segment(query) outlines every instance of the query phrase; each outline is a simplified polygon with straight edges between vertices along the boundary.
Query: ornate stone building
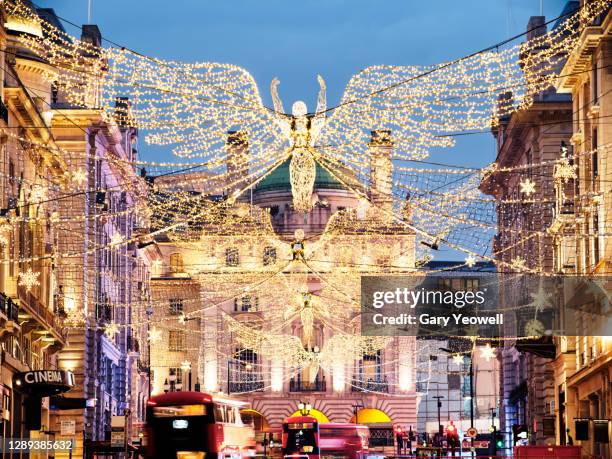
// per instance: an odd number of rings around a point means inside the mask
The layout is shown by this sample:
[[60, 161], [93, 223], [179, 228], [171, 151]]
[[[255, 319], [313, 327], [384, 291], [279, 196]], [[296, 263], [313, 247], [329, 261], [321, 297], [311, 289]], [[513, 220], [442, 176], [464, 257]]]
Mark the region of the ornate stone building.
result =
[[[496, 258], [506, 263], [499, 266], [500, 272], [511, 273], [511, 266], [519, 262], [531, 269], [545, 273], [555, 273], [555, 259], [553, 249], [553, 236], [545, 234], [555, 217], [554, 203], [556, 196], [553, 174], [555, 161], [561, 157], [563, 145], [568, 143], [571, 135], [571, 98], [551, 89], [537, 95], [530, 107], [502, 118], [493, 131], [497, 146], [496, 169], [511, 168], [514, 172], [494, 171], [483, 179], [480, 188], [484, 193], [494, 196], [497, 203], [497, 216], [499, 231], [494, 240], [493, 249]], [[551, 359], [554, 355], [554, 347], [551, 342], [537, 342], [507, 340], [498, 353], [501, 363], [501, 396], [502, 404], [500, 408], [501, 430], [506, 433], [506, 446], [513, 444], [512, 430], [524, 425], [528, 430], [530, 444], [544, 444], [554, 442], [556, 429], [554, 421], [555, 405]], [[533, 301], [529, 288], [507, 280], [500, 285], [500, 308], [506, 310], [528, 305]], [[527, 40], [546, 33], [545, 18], [540, 16], [529, 19]], [[506, 324], [508, 337], [529, 335], [524, 329], [526, 324], [517, 313], [515, 320]], [[535, 187], [535, 194], [524, 194], [522, 184], [530, 181]], [[500, 95], [500, 103], [511, 103], [512, 93]]]
[[[395, 337], [382, 347], [348, 362], [343, 361], [341, 348], [333, 355], [333, 344], [340, 335], [359, 335], [359, 277], [363, 275], [382, 272], [382, 265], [388, 274], [414, 271], [415, 234], [358, 197], [317, 162], [311, 211], [304, 213], [293, 211], [289, 164], [288, 160], [274, 169], [234, 203], [230, 188], [225, 197], [206, 196], [206, 190], [191, 190], [202, 195], [202, 203], [223, 203], [223, 227], [210, 230], [204, 221], [191, 235], [186, 230], [158, 241], [150, 250], [160, 252], [159, 271], [153, 273], [151, 284], [153, 302], [158, 304], [151, 323], [159, 324], [161, 339], [151, 346], [153, 393], [190, 387], [212, 392], [223, 392], [248, 401], [259, 426], [279, 426], [283, 419], [295, 412], [300, 401], [311, 403], [318, 415], [333, 422], [347, 422], [357, 414], [357, 421], [378, 424], [381, 444], [390, 440], [392, 424], [416, 426], [415, 357], [415, 337]], [[360, 184], [360, 189], [383, 209], [391, 205], [390, 191], [391, 173], [390, 161], [377, 161], [372, 165], [373, 185]], [[181, 183], [192, 183], [188, 176], [150, 178], [156, 188], [169, 195], [183, 188]], [[246, 136], [231, 132], [228, 141], [228, 171], [232, 166], [233, 155], [249, 155]], [[370, 147], [374, 157], [390, 158], [392, 146], [387, 133], [374, 132]], [[311, 361], [305, 365], [291, 365], [282, 353], [307, 353]]]
[[[33, 55], [17, 37], [22, 33], [37, 35], [42, 33], [36, 22], [27, 23], [8, 17], [0, 21], [6, 28], [0, 29], [2, 102], [0, 106], [0, 174], [1, 254], [0, 277], [2, 332], [2, 434], [7, 437], [54, 439], [72, 438], [77, 441], [71, 457], [83, 457], [85, 443], [105, 440], [110, 434], [111, 416], [128, 413], [128, 435], [132, 419], [143, 421], [143, 397], [148, 396], [147, 376], [140, 361], [139, 327], [132, 327], [132, 321], [146, 309], [141, 306], [148, 296], [148, 272], [146, 255], [138, 249], [137, 227], [142, 226], [135, 211], [146, 195], [131, 164], [137, 157], [137, 130], [104, 118], [99, 110], [86, 110], [68, 103], [66, 95], [51, 82], [60, 70]], [[19, 376], [31, 370], [59, 370], [67, 379], [65, 386], [71, 390], [59, 397], [25, 387], [29, 377]], [[32, 409], [27, 400], [42, 395], [42, 422], [40, 426], [23, 424], [25, 413]], [[85, 25], [82, 38], [92, 43], [100, 44], [100, 32], [95, 25]], [[35, 9], [37, 14], [57, 26], [61, 26], [52, 9]], [[117, 100], [119, 106], [129, 108], [127, 100]], [[68, 457], [69, 452], [55, 452], [55, 457]]]
[[[569, 320], [578, 325], [578, 336], [558, 337], [554, 381], [557, 425], [559, 426], [558, 440], [563, 444], [567, 439], [565, 432], [566, 428], [576, 443], [581, 445], [583, 453], [610, 458], [609, 423], [612, 394], [610, 390], [612, 345], [608, 337], [598, 336], [596, 328], [606, 324], [598, 317], [590, 314], [600, 308], [606, 309], [606, 297], [612, 289], [609, 279], [612, 263], [612, 246], [610, 236], [612, 229], [612, 199], [610, 188], [612, 173], [608, 164], [612, 131], [607, 119], [612, 113], [612, 76], [608, 68], [612, 61], [612, 15], [609, 10], [582, 32], [577, 50], [569, 56], [556, 89], [571, 96], [573, 101], [573, 118], [570, 157], [575, 176], [558, 182], [555, 218], [550, 227], [555, 239], [556, 267], [559, 273], [582, 276], [600, 276], [603, 295], [582, 295], [585, 302]], [[566, 287], [560, 291], [560, 297], [567, 303], [581, 291], [580, 287]]]

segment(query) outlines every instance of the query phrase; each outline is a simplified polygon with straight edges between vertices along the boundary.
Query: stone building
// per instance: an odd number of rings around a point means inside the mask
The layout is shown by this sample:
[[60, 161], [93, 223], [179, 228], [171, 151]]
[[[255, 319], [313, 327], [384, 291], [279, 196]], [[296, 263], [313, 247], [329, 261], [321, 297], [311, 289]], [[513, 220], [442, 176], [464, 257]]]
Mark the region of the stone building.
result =
[[[22, 33], [40, 35], [42, 31], [36, 22], [27, 23], [4, 17], [0, 43], [2, 51], [2, 102], [0, 114], [4, 124], [0, 162], [3, 257], [9, 260], [0, 266], [1, 308], [6, 314], [2, 331], [2, 379], [4, 436], [77, 440], [70, 457], [84, 457], [83, 444], [105, 440], [110, 434], [111, 416], [128, 414], [128, 435], [132, 419], [143, 421], [143, 397], [148, 396], [147, 373], [140, 362], [139, 327], [132, 327], [132, 320], [145, 310], [142, 306], [148, 295], [148, 262], [139, 249], [137, 211], [145, 196], [131, 163], [137, 156], [137, 131], [117, 121], [108, 121], [99, 110], [88, 110], [70, 104], [64, 93], [53, 84], [50, 77], [61, 72], [30, 52], [17, 37]], [[60, 397], [48, 397], [42, 392], [43, 424], [37, 429], [23, 427], [21, 411], [28, 410], [26, 399], [36, 395], [32, 389], [15, 390], [15, 382], [23, 387], [28, 378], [17, 379], [12, 374], [51, 368], [65, 374], [68, 392]], [[82, 39], [100, 45], [101, 37], [96, 25], [85, 25]], [[33, 9], [40, 17], [61, 29], [61, 25], [52, 9]], [[34, 276], [30, 286], [24, 279], [29, 271]], [[117, 100], [119, 107], [129, 107], [128, 100]], [[68, 457], [69, 452], [55, 452], [55, 457]]]
[[[482, 191], [495, 197], [499, 230], [493, 242], [493, 252], [496, 258], [504, 263], [498, 266], [500, 272], [509, 274], [513, 272], [512, 266], [520, 264], [537, 272], [555, 273], [555, 259], [553, 251], [553, 236], [546, 233], [555, 218], [556, 191], [553, 176], [554, 163], [562, 156], [562, 146], [569, 143], [571, 135], [572, 101], [568, 95], [556, 93], [552, 88], [535, 96], [533, 103], [528, 109], [518, 111], [503, 117], [493, 131], [497, 146], [496, 169], [484, 177], [480, 187]], [[547, 444], [555, 441], [553, 371], [550, 363], [554, 353], [554, 346], [550, 340], [539, 342], [506, 340], [499, 353], [501, 361], [501, 405], [500, 409], [501, 429], [506, 435], [506, 445], [513, 445], [513, 429], [527, 428], [530, 444]], [[517, 310], [532, 303], [532, 292], [521, 280], [513, 280], [507, 275], [500, 286], [500, 309], [517, 309], [516, 318], [505, 326], [508, 337], [531, 335], [525, 328], [527, 323]], [[527, 40], [546, 33], [545, 17], [537, 16], [529, 19]], [[500, 95], [500, 103], [512, 103], [512, 93]], [[525, 182], [533, 184], [536, 191], [532, 194], [523, 192]], [[570, 1], [565, 10], [576, 9]], [[496, 170], [511, 167], [511, 172]]]
[[[355, 310], [351, 303], [359, 298], [359, 275], [377, 272], [376, 265], [388, 266], [388, 274], [414, 271], [414, 233], [401, 224], [392, 222], [356, 195], [317, 162], [312, 211], [304, 213], [293, 211], [289, 164], [287, 160], [268, 174], [234, 203], [228, 196], [207, 196], [206, 190], [191, 190], [202, 195], [202, 203], [223, 203], [223, 229], [203, 222], [191, 236], [188, 231], [158, 239], [151, 251], [160, 251], [161, 255], [151, 281], [152, 300], [157, 306], [152, 318], [161, 337], [151, 348], [152, 387], [154, 393], [188, 387], [216, 393], [222, 392], [248, 401], [259, 430], [279, 426], [283, 419], [295, 412], [300, 401], [311, 403], [317, 416], [335, 422], [346, 422], [356, 417], [359, 422], [372, 423], [379, 445], [392, 440], [391, 425], [416, 426], [415, 358], [415, 337], [395, 337], [383, 348], [349, 362], [334, 362], [319, 366], [295, 367], [267, 351], [266, 347], [278, 346], [281, 354], [283, 340], [311, 355], [323, 355], [338, 334], [359, 334], [359, 315], [353, 311], [341, 323], [333, 321], [335, 312]], [[378, 178], [370, 188], [363, 184], [357, 185], [382, 207], [390, 204], [391, 167], [378, 170], [375, 163], [372, 172]], [[233, 155], [248, 155], [248, 137], [230, 133], [228, 140], [228, 172], [232, 168]], [[392, 146], [387, 132], [373, 132], [371, 148], [375, 157], [390, 158]], [[171, 178], [150, 178], [156, 187], [169, 195], [181, 188], [181, 183], [193, 183], [189, 176], [176, 175]], [[310, 306], [335, 309], [327, 315], [320, 309], [309, 326], [298, 314], [287, 319], [281, 311]], [[241, 326], [252, 327], [254, 336], [262, 336], [263, 343], [246, 344], [237, 335]]]
[[[566, 443], [566, 428], [576, 443], [582, 446], [583, 453], [610, 457], [609, 423], [612, 394], [610, 388], [612, 347], [607, 336], [597, 336], [600, 332], [595, 328], [606, 324], [597, 314], [597, 309], [603, 307], [605, 312], [606, 297], [612, 289], [607, 276], [611, 273], [612, 247], [610, 235], [612, 229], [610, 184], [612, 173], [608, 163], [610, 156], [609, 148], [612, 132], [607, 118], [612, 112], [612, 76], [608, 68], [612, 60], [612, 15], [609, 10], [582, 31], [576, 51], [568, 57], [556, 90], [571, 96], [573, 101], [573, 115], [570, 162], [575, 176], [557, 182], [556, 214], [550, 230], [554, 237], [558, 273], [588, 277], [600, 280], [603, 296], [596, 294], [585, 297], [575, 313], [566, 319], [578, 326], [577, 336], [564, 336], [557, 339], [557, 352], [554, 364], [554, 386], [559, 443]], [[567, 304], [582, 291], [579, 285], [561, 288], [559, 297]]]
[[[456, 353], [469, 347], [471, 343], [446, 337], [417, 340], [417, 367], [416, 388], [419, 398], [416, 431], [420, 434], [427, 433], [431, 439], [438, 430], [438, 403], [443, 427], [450, 421], [464, 433], [471, 425], [472, 411], [474, 418], [473, 426], [480, 432], [486, 433], [494, 423], [499, 431], [499, 418], [497, 414], [500, 404], [500, 364], [495, 356], [482, 356], [485, 343], [480, 343], [471, 353], [463, 354], [460, 363], [455, 360]], [[483, 288], [481, 283], [497, 271], [493, 262], [478, 262], [472, 267], [466, 267], [463, 262], [445, 261], [430, 261], [424, 265], [424, 269], [435, 271], [431, 276], [438, 278], [438, 285], [441, 290], [448, 288], [467, 291]], [[470, 361], [473, 357], [474, 380], [470, 379]], [[470, 386], [473, 381], [474, 388], [472, 400]]]

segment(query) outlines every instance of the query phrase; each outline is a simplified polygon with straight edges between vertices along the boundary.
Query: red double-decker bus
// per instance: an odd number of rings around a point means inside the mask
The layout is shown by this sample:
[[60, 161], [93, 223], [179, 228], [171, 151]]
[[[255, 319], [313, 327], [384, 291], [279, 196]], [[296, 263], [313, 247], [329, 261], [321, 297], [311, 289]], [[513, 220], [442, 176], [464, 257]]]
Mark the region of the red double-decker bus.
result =
[[367, 456], [369, 439], [369, 428], [365, 425], [342, 423], [318, 423], [316, 418], [309, 416], [295, 416], [286, 419], [283, 424], [282, 439], [282, 448], [283, 456], [287, 458], [306, 459], [316, 459], [328, 457], [343, 457], [351, 459], [362, 459]]
[[235, 458], [249, 456], [255, 454], [255, 439], [253, 427], [243, 424], [240, 414], [240, 409], [245, 407], [246, 403], [228, 398], [216, 397], [201, 392], [172, 392], [152, 397], [147, 401], [147, 417], [145, 429], [146, 440], [145, 455], [146, 459], [186, 459]]

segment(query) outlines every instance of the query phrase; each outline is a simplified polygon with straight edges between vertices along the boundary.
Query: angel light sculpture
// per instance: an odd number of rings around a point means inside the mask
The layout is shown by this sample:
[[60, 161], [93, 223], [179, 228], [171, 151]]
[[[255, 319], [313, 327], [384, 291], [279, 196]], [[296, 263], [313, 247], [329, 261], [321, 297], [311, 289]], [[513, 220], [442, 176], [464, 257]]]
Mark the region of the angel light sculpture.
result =
[[275, 77], [271, 84], [271, 92], [275, 110], [278, 116], [277, 120], [283, 132], [289, 141], [289, 147], [286, 156], [291, 157], [290, 168], [290, 180], [292, 191], [294, 209], [299, 212], [308, 212], [312, 207], [313, 189], [316, 177], [316, 162], [317, 152], [315, 148], [315, 143], [325, 123], [326, 103], [326, 86], [323, 78], [319, 74], [317, 78], [320, 86], [316, 111], [313, 115], [308, 113], [306, 102], [300, 101], [293, 102], [291, 116], [286, 115], [278, 93], [279, 80]]

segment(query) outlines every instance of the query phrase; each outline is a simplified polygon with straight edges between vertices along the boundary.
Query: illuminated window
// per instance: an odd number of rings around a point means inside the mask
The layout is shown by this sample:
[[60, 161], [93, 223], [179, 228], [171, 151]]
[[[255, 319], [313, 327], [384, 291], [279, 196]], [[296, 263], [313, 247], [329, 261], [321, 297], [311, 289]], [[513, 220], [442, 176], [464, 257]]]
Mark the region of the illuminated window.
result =
[[175, 253], [171, 255], [170, 256], [170, 271], [173, 273], [180, 273], [184, 272], [184, 268], [182, 255], [179, 253]]
[[263, 265], [266, 266], [274, 265], [275, 264], [277, 259], [276, 248], [268, 246], [264, 248], [263, 255]]
[[170, 299], [169, 306], [169, 314], [172, 315], [180, 315], [183, 311], [183, 299], [180, 299], [176, 298], [174, 299]]
[[225, 253], [226, 257], [226, 266], [231, 267], [235, 267], [239, 266], [240, 262], [240, 258], [238, 249], [236, 248], [227, 248]]
[[174, 352], [182, 351], [184, 348], [184, 341], [185, 335], [183, 331], [179, 330], [170, 330], [169, 333], [168, 347], [169, 351]]

